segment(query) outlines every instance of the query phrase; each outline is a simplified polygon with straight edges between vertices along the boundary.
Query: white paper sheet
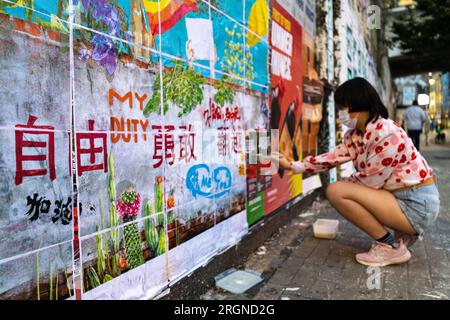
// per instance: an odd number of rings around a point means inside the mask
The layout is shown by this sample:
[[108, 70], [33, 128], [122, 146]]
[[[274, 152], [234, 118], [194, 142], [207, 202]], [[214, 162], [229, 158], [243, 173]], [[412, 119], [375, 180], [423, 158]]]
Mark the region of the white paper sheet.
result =
[[211, 60], [213, 55], [212, 53], [214, 46], [212, 21], [208, 19], [198, 19], [186, 18], [186, 26], [188, 38], [188, 43], [186, 47], [187, 52], [186, 55], [193, 58], [195, 60]]

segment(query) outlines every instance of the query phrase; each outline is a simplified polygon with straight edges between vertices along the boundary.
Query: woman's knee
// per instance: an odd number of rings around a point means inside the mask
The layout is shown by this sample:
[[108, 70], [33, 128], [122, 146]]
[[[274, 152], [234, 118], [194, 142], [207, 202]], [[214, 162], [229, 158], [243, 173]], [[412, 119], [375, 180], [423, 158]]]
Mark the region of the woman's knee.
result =
[[343, 198], [343, 191], [342, 193], [343, 187], [343, 182], [338, 181], [338, 182], [331, 183], [327, 188], [326, 191], [326, 195], [327, 199], [331, 202], [334, 202], [342, 198]]

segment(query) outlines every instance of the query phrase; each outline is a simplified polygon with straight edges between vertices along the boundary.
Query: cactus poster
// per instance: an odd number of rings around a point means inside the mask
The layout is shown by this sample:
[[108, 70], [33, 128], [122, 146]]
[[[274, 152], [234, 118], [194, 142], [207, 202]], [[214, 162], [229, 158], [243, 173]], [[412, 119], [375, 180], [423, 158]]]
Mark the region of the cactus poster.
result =
[[166, 267], [148, 274], [144, 265], [148, 261], [158, 259], [164, 267], [167, 248], [167, 227], [172, 221], [167, 221], [166, 208], [166, 197], [164, 193], [164, 171], [162, 139], [164, 116], [153, 114], [150, 118], [144, 115], [145, 104], [151, 95], [158, 71], [158, 64], [141, 64], [134, 59], [125, 64], [119, 60], [113, 76], [99, 64], [77, 60], [74, 65], [74, 99], [76, 135], [82, 138], [77, 144], [77, 167], [78, 199], [82, 209], [78, 223], [80, 236], [81, 261], [83, 268], [83, 292], [86, 298], [96, 297], [98, 291], [103, 292], [102, 286], [113, 279], [126, 276], [131, 270], [141, 270], [140, 275], [149, 279], [157, 286], [162, 287], [167, 281]]

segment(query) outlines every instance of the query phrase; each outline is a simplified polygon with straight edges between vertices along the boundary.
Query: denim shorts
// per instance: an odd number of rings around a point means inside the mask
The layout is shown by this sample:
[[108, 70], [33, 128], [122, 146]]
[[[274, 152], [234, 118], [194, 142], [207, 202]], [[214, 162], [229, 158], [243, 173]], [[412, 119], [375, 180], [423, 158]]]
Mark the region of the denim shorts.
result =
[[394, 197], [395, 196], [400, 207], [413, 227], [419, 235], [421, 235], [434, 224], [438, 216], [440, 207], [440, 201], [439, 192], [435, 183], [431, 185], [417, 188], [413, 187], [407, 190], [393, 192]]

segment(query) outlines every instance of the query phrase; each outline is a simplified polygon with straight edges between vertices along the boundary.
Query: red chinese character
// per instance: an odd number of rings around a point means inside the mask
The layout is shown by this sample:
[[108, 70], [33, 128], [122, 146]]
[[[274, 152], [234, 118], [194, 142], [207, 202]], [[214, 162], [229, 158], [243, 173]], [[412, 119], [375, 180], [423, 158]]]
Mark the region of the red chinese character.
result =
[[173, 132], [175, 128], [173, 125], [168, 125], [164, 127], [165, 129], [164, 137], [163, 138], [162, 129], [163, 127], [159, 125], [153, 125], [151, 130], [158, 130], [158, 133], [154, 137], [154, 150], [153, 159], [158, 161], [152, 165], [155, 168], [159, 168], [163, 161], [163, 155], [160, 153], [163, 149], [163, 142], [165, 147], [165, 152], [164, 152], [166, 160], [169, 159], [168, 165], [173, 165], [175, 160], [175, 154], [174, 150], [175, 146], [173, 133], [166, 133], [169, 132]]
[[227, 107], [226, 110], [225, 114], [226, 116], [225, 121], [230, 121], [234, 124], [237, 120], [240, 120], [239, 111], [237, 105], [232, 112], [231, 109]]
[[[103, 170], [105, 173], [108, 172], [107, 159], [107, 134], [99, 132], [83, 132], [79, 133], [76, 133], [77, 160], [78, 176], [81, 176], [83, 172], [90, 171]], [[81, 157], [84, 153], [89, 155], [89, 164], [83, 165], [82, 162]], [[103, 163], [95, 164], [96, 154], [102, 154], [103, 158]], [[88, 120], [88, 131], [94, 131], [94, 120]], [[81, 140], [88, 140], [89, 144], [88, 148], [81, 148]], [[95, 147], [95, 139], [102, 139], [102, 146]]]
[[242, 150], [241, 135], [240, 137], [241, 132], [232, 131], [232, 149], [235, 154], [238, 154], [242, 152]]
[[181, 160], [185, 159], [186, 163], [189, 163], [191, 159], [197, 160], [197, 159], [194, 153], [195, 149], [195, 132], [192, 132], [192, 125], [187, 126], [180, 126], [179, 128], [183, 130], [188, 130], [188, 132], [183, 132], [180, 136], [179, 134], [180, 148], [180, 160]]
[[[48, 159], [48, 163], [50, 176], [50, 180], [54, 180], [56, 177], [54, 154], [55, 150], [54, 139], [54, 127], [50, 126], [36, 126], [33, 124], [37, 121], [37, 117], [30, 115], [26, 125], [16, 125], [15, 135], [16, 149], [16, 169], [15, 184], [20, 185], [23, 181], [23, 177], [30, 176], [42, 176], [47, 174], [47, 169], [29, 169], [27, 170], [23, 169], [23, 161], [33, 161], [40, 162]], [[29, 155], [23, 154], [23, 148], [48, 148], [48, 154]], [[24, 134], [31, 135], [48, 135], [48, 142], [44, 141], [32, 141], [24, 139]]]
[[229, 128], [221, 127], [219, 128], [218, 129], [218, 150], [219, 156], [226, 156], [229, 154], [228, 151], [229, 146], [228, 143], [228, 138], [227, 129]]
[[220, 120], [222, 119], [222, 115], [220, 107], [215, 105], [213, 101], [211, 99], [210, 101], [209, 108], [204, 110], [203, 115], [203, 117], [205, 121], [205, 125], [209, 127], [211, 126], [211, 120]]

